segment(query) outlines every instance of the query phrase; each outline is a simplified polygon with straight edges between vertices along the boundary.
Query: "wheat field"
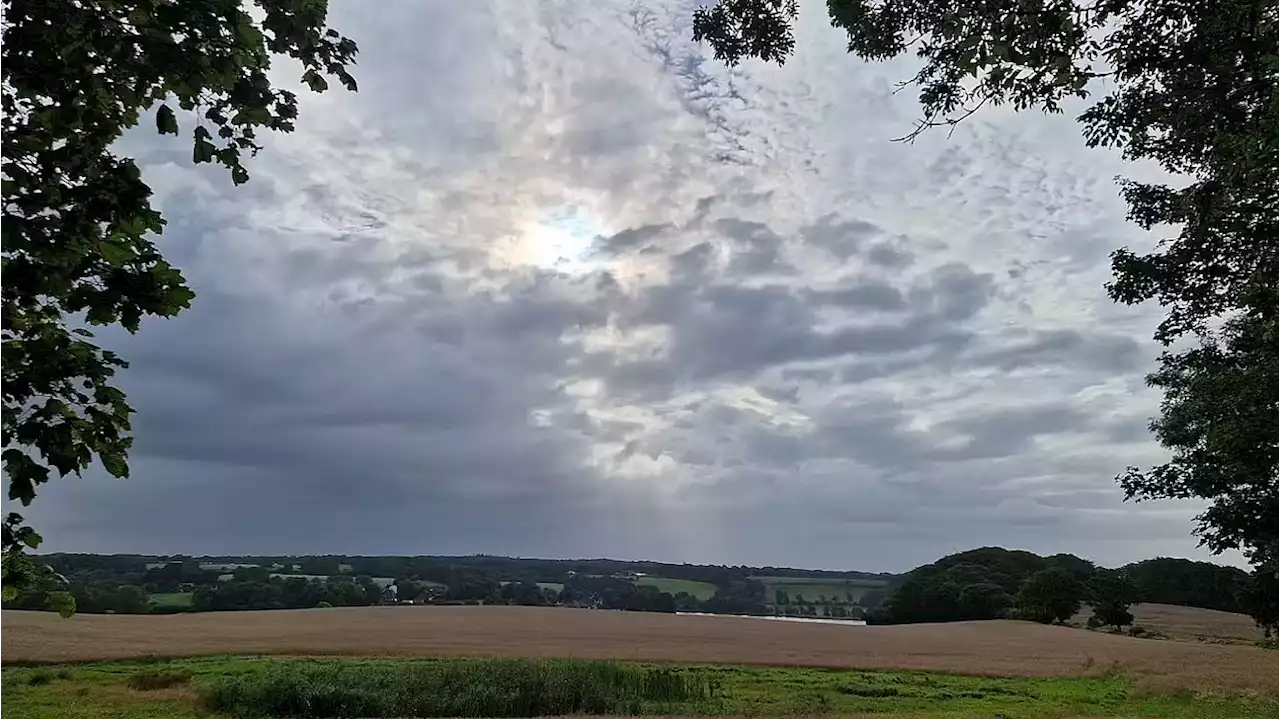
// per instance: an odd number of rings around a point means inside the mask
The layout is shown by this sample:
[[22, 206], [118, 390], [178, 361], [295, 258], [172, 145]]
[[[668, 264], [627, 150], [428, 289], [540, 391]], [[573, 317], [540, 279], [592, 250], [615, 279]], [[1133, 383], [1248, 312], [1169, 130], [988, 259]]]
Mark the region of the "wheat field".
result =
[[1156, 685], [1203, 690], [1253, 691], [1271, 695], [1277, 683], [1276, 652], [1249, 646], [1129, 638], [1071, 628], [1002, 621], [864, 627], [773, 622], [747, 618], [529, 607], [362, 607], [306, 610], [253, 611], [159, 615], [79, 615], [65, 620], [52, 613], [4, 610], [0, 630], [3, 662], [46, 662], [212, 654], [267, 654], [453, 657], [551, 657], [889, 669], [912, 669], [1001, 676], [1080, 676], [1119, 668]]

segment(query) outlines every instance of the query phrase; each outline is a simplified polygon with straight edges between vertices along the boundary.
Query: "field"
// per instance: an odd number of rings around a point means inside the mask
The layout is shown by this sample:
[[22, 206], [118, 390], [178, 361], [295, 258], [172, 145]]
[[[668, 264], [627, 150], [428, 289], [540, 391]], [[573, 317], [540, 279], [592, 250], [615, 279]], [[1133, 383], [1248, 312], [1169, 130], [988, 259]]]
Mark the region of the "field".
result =
[[1256, 647], [1140, 639], [1069, 628], [1005, 621], [872, 627], [775, 622], [756, 619], [527, 607], [364, 607], [308, 610], [142, 615], [78, 615], [65, 621], [53, 613], [9, 611], [3, 612], [3, 662], [58, 662], [162, 656], [222, 654], [367, 655], [390, 657], [488, 657], [565, 658], [937, 671], [996, 676], [1085, 677], [1118, 667], [1148, 687], [1211, 692], [1250, 691], [1273, 697], [1277, 680], [1276, 653]]
[[265, 717], [496, 717], [600, 714], [674, 716], [801, 716], [805, 715], [884, 716], [949, 719], [995, 717], [1026, 719], [1111, 716], [1200, 719], [1245, 719], [1275, 716], [1275, 701], [1254, 698], [1151, 693], [1116, 672], [1073, 678], [993, 678], [914, 672], [623, 663], [573, 660], [441, 660], [226, 657], [207, 657], [198, 659], [93, 663], [54, 667], [5, 667], [3, 677], [5, 707], [12, 715], [35, 719]]
[[[1135, 624], [1160, 633], [1173, 640], [1206, 642], [1210, 643], [1251, 645], [1263, 638], [1263, 634], [1250, 617], [1240, 614], [1204, 609], [1152, 603], [1135, 605], [1131, 610], [1135, 619]], [[1082, 625], [1087, 621], [1090, 612], [1087, 607], [1072, 620]]]
[[636, 578], [635, 584], [654, 587], [661, 591], [674, 595], [680, 592], [685, 592], [695, 597], [701, 601], [707, 600], [713, 597], [716, 591], [715, 585], [708, 582], [648, 576]]
[[781, 590], [787, 592], [792, 600], [801, 595], [810, 603], [816, 603], [819, 597], [834, 599], [834, 603], [858, 602], [868, 591], [885, 587], [885, 582], [879, 580], [863, 579], [854, 579], [846, 580], [800, 577], [757, 576], [753, 578], [766, 584], [769, 589], [774, 591]]
[[162, 593], [152, 594], [150, 598], [153, 605], [158, 608], [183, 608], [192, 606], [193, 593], [187, 592], [180, 592], [176, 593]]

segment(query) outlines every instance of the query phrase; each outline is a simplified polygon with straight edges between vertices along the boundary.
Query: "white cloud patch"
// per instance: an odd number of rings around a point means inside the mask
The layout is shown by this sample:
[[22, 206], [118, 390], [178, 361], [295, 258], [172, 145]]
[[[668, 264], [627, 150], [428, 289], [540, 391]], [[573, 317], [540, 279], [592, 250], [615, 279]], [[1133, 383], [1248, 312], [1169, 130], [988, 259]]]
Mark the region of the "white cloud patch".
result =
[[134, 363], [122, 380], [138, 412], [132, 479], [53, 482], [30, 513], [58, 550], [157, 552], [502, 553], [904, 570], [947, 552], [990, 544], [1079, 553], [1109, 564], [1160, 554], [1200, 556], [1190, 535], [1192, 504], [1122, 505], [1114, 474], [1163, 457], [1144, 430], [1158, 398], [1141, 383], [1156, 350], [1147, 339], [1159, 310], [1112, 306], [1104, 292], [1110, 249], [1149, 241], [1125, 219], [1112, 177], [1131, 170], [1110, 154], [1085, 149], [1071, 118], [993, 112], [975, 117], [949, 138], [938, 132], [898, 144], [918, 110], [910, 96], [891, 92], [910, 62], [867, 65], [849, 57], [819, 11], [801, 19], [797, 55], [782, 68], [752, 63], [728, 71], [689, 40], [692, 3], [421, 3], [337, 4], [331, 21], [360, 44], [359, 93], [304, 94], [297, 132], [272, 140], [241, 189], [213, 170], [188, 168], [175, 144], [141, 131], [127, 139], [171, 224], [161, 243], [199, 292], [192, 311], [110, 342]]

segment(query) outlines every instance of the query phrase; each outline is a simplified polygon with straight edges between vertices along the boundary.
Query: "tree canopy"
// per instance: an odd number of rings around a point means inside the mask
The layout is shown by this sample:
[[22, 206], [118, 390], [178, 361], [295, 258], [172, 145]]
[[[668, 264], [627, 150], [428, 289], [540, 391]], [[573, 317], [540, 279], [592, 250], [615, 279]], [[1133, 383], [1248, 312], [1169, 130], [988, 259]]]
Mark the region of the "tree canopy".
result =
[[[3, 463], [10, 499], [29, 505], [43, 482], [88, 468], [96, 460], [114, 477], [127, 477], [131, 407], [111, 379], [127, 362], [93, 342], [92, 326], [118, 325], [134, 333], [145, 315], [169, 317], [188, 307], [194, 297], [178, 269], [166, 262], [151, 239], [162, 232], [166, 222], [149, 201], [151, 192], [133, 159], [113, 153], [113, 143], [148, 114], [159, 133], [191, 137], [193, 163], [216, 163], [226, 168], [236, 186], [250, 178], [242, 159], [259, 151], [257, 130], [292, 131], [297, 113], [296, 94], [272, 85], [266, 73], [274, 58], [284, 56], [301, 65], [301, 79], [313, 92], [325, 91], [329, 75], [353, 91], [357, 84], [348, 71], [358, 49], [353, 41], [326, 27], [327, 3], [322, 0], [256, 0], [252, 9], [239, 0], [113, 2], [106, 0], [5, 0], [3, 27], [3, 223], [2, 367], [3, 383]], [[42, 540], [16, 513], [8, 515], [3, 534], [5, 592], [9, 595], [38, 571], [20, 553]]]
[[1027, 578], [1014, 600], [1014, 605], [1020, 618], [1043, 623], [1066, 622], [1080, 609], [1084, 588], [1078, 579], [1062, 567], [1051, 567], [1036, 572]]
[[[1153, 336], [1166, 347], [1189, 338], [1195, 347], [1166, 350], [1147, 383], [1164, 391], [1164, 400], [1151, 428], [1173, 459], [1150, 469], [1130, 468], [1117, 477], [1129, 499], [1202, 498], [1211, 505], [1198, 519], [1196, 533], [1210, 550], [1242, 549], [1274, 596], [1277, 554], [1277, 181], [1277, 6], [1261, 0], [1225, 0], [1213, 3], [1118, 0], [827, 0], [831, 23], [847, 33], [849, 53], [876, 62], [911, 53], [921, 60], [919, 71], [902, 85], [918, 87], [923, 116], [907, 139], [931, 127], [952, 127], [987, 104], [1059, 113], [1066, 101], [1102, 93], [1078, 116], [1087, 146], [1116, 148], [1125, 159], [1152, 161], [1179, 179], [1165, 183], [1119, 182], [1132, 222], [1168, 235], [1148, 254], [1119, 248], [1112, 255], [1113, 280], [1106, 288], [1113, 300], [1131, 305], [1155, 299], [1167, 310]], [[732, 65], [747, 57], [783, 63], [795, 47], [791, 27], [798, 9], [794, 0], [722, 0], [694, 14], [694, 38], [707, 41], [717, 57]], [[1275, 601], [1258, 616], [1276, 617]]]

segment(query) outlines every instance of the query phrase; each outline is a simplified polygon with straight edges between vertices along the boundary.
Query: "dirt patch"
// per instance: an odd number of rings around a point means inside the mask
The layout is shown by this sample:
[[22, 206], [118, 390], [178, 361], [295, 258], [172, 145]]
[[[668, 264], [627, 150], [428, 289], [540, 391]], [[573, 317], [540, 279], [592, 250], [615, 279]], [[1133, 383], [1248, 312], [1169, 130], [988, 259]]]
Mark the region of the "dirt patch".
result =
[[226, 612], [165, 615], [78, 615], [65, 621], [53, 613], [3, 611], [3, 661], [64, 661], [209, 654], [270, 654], [408, 656], [551, 657], [928, 670], [1011, 676], [1079, 676], [1119, 666], [1155, 682], [1211, 691], [1238, 690], [1273, 691], [1277, 681], [1276, 653], [1254, 647], [1138, 639], [1076, 629], [1007, 621], [865, 627], [773, 622], [754, 619], [527, 607], [365, 607], [312, 610]]

